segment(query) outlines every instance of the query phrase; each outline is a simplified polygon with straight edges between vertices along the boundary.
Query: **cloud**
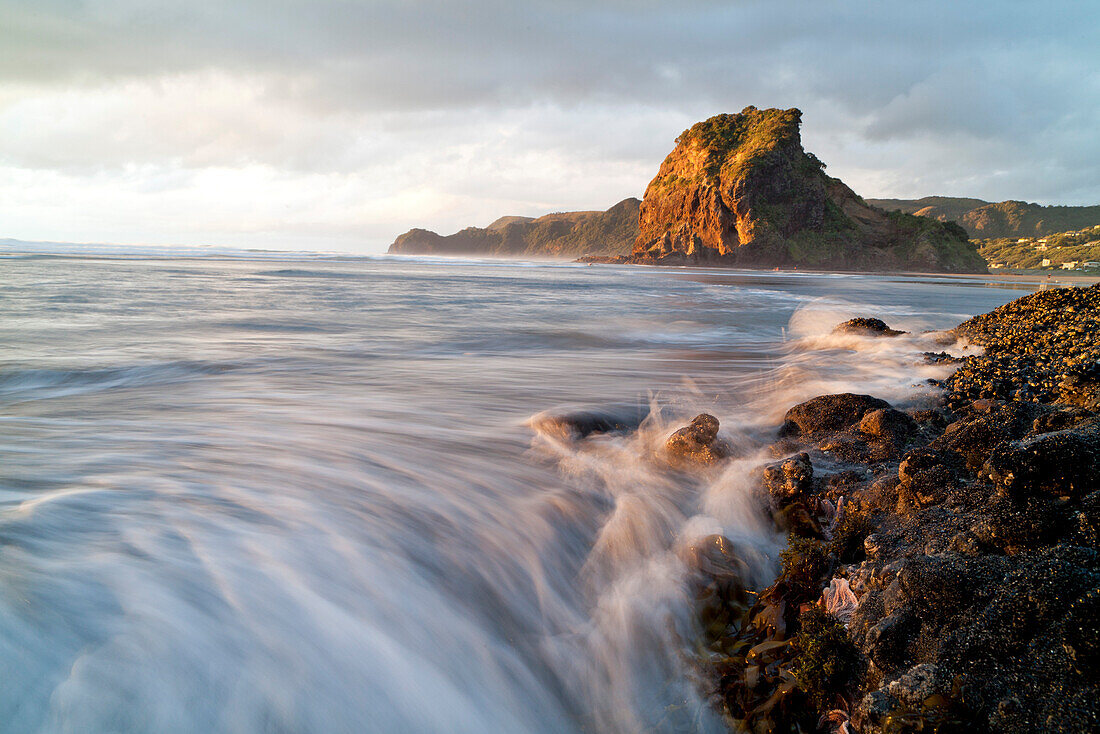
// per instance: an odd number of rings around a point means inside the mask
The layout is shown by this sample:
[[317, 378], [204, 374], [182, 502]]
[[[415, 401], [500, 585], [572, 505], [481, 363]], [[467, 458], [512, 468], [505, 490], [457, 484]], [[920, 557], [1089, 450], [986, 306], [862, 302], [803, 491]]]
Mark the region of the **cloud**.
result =
[[[85, 237], [145, 240], [219, 236], [228, 244], [277, 230], [308, 238], [309, 228], [348, 248], [379, 248], [411, 225], [447, 230], [507, 213], [537, 214], [553, 209], [602, 207], [641, 192], [677, 134], [697, 119], [747, 105], [802, 107], [805, 141], [840, 176], [866, 195], [950, 194], [1074, 203], [1100, 202], [1098, 119], [1100, 115], [1100, 13], [1081, 3], [1005, 2], [992, 9], [951, 2], [883, 4], [854, 1], [628, 2], [512, 1], [194, 0], [7, 0], [0, 37], [0, 220], [13, 236], [55, 238], [59, 228], [87, 228]], [[55, 191], [67, 203], [38, 223], [28, 220], [30, 191]], [[212, 206], [201, 186], [219, 193]]]

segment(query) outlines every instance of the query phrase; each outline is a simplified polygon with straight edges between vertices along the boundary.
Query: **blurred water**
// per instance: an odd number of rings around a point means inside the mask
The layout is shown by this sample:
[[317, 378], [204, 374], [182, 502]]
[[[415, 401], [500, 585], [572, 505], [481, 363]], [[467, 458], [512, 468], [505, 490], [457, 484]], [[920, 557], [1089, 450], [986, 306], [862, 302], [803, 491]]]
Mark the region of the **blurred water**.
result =
[[[921, 379], [945, 375], [942, 368], [917, 364], [919, 351], [938, 348], [922, 335], [882, 341], [826, 336], [835, 322], [864, 313], [914, 331], [948, 327], [1029, 291], [1032, 286], [959, 279], [694, 271], [420, 259], [165, 260], [26, 257], [0, 261], [0, 732], [556, 732], [719, 731], [721, 724], [702, 701], [685, 656], [693, 636], [681, 551], [703, 534], [722, 531], [740, 543], [758, 583], [768, 581], [780, 543], [747, 496], [751, 471], [784, 410], [799, 399], [851, 388], [908, 404], [935, 399]], [[742, 456], [721, 471], [692, 477], [672, 473], [653, 456], [677, 422], [703, 410], [715, 413]], [[614, 405], [654, 411], [637, 433], [575, 441], [546, 429], [545, 416]]]

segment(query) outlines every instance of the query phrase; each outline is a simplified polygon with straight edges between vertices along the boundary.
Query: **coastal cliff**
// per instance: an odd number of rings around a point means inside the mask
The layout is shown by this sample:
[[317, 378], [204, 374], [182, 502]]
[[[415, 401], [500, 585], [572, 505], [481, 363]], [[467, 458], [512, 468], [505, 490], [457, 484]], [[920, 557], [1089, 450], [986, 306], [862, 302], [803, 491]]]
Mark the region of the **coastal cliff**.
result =
[[674, 147], [647, 188], [639, 212], [639, 232], [627, 262], [647, 264], [689, 264], [755, 267], [801, 267], [823, 269], [985, 272], [985, 264], [959, 226], [870, 206], [839, 179], [824, 174], [825, 164], [802, 148], [800, 135], [801, 111], [746, 107], [741, 113], [718, 115], [691, 127], [679, 136]]
[[535, 218], [516, 216], [501, 217], [485, 228], [469, 227], [447, 237], [428, 230], [415, 228], [398, 237], [387, 251], [392, 254], [482, 255], [507, 257], [512, 256], [575, 257], [583, 255], [616, 256], [628, 253], [637, 234], [638, 211], [641, 202], [635, 198], [628, 198], [603, 211], [592, 211], [557, 213]]

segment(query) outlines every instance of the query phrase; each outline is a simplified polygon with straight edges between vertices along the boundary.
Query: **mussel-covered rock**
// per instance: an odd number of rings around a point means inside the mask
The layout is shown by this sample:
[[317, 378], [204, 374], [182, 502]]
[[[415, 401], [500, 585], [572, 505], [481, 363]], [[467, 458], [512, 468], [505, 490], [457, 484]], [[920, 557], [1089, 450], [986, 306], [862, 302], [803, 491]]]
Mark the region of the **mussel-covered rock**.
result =
[[668, 438], [665, 445], [666, 457], [675, 465], [708, 465], [730, 456], [731, 452], [729, 445], [718, 437], [720, 425], [717, 418], [709, 414], [700, 414], [693, 419], [689, 425], [679, 429]]
[[885, 322], [877, 318], [859, 317], [842, 323], [833, 328], [833, 333], [842, 334], [853, 334], [863, 336], [892, 337], [908, 333], [890, 328]]
[[963, 458], [971, 471], [978, 471], [994, 449], [1000, 444], [1022, 437], [1032, 426], [1036, 412], [1032, 406], [1016, 403], [1004, 403], [985, 400], [973, 402], [971, 417], [959, 420], [947, 426], [944, 433], [931, 444], [937, 449], [954, 452]]
[[877, 439], [888, 440], [902, 445], [917, 428], [916, 422], [908, 415], [892, 408], [880, 408], [864, 414], [859, 423], [859, 431]]
[[884, 671], [895, 670], [905, 662], [905, 651], [912, 636], [919, 627], [919, 623], [910, 615], [904, 611], [897, 611], [876, 623], [867, 631], [865, 639], [865, 651], [878, 668]]
[[1062, 407], [1062, 408], [1043, 413], [1033, 420], [1030, 434], [1041, 434], [1068, 429], [1095, 418], [1096, 414], [1092, 411], [1077, 407]]
[[1090, 425], [1086, 427], [1053, 432], [999, 446], [994, 450], [982, 469], [982, 473], [1011, 496], [1020, 497], [1043, 493], [1057, 496], [1072, 497], [1082, 496], [1100, 488], [1100, 426]]

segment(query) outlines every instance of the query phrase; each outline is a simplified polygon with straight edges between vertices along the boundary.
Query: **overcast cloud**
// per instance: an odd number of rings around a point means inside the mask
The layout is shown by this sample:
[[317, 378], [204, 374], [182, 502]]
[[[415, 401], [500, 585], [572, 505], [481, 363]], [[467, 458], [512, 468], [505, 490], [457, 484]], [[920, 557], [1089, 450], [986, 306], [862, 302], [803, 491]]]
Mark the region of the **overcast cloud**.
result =
[[804, 144], [863, 196], [959, 195], [1070, 204], [1100, 204], [1100, 7], [1094, 2], [768, 2], [524, 1], [184, 0], [0, 0], [0, 237], [78, 241], [151, 242], [377, 251], [413, 225], [448, 232], [504, 215], [606, 207], [627, 196], [640, 196], [679, 132], [699, 119], [749, 105], [802, 108]]

